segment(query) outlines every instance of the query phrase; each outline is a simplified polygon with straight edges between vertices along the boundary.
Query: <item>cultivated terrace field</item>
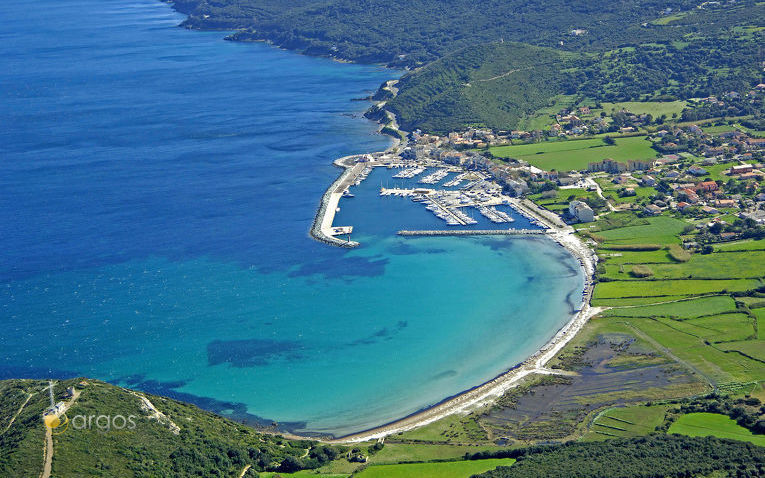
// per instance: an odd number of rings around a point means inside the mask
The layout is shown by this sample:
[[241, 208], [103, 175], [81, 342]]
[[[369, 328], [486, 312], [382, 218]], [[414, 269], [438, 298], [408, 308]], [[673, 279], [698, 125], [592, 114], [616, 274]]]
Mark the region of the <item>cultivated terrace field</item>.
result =
[[607, 144], [601, 138], [572, 141], [545, 142], [492, 147], [491, 154], [499, 158], [512, 158], [524, 161], [531, 165], [544, 170], [555, 170], [566, 171], [587, 169], [589, 163], [600, 161], [608, 158], [619, 161], [654, 159], [660, 154], [652, 146], [652, 142], [648, 140], [646, 136], [634, 136], [630, 137], [615, 138], [614, 144]]

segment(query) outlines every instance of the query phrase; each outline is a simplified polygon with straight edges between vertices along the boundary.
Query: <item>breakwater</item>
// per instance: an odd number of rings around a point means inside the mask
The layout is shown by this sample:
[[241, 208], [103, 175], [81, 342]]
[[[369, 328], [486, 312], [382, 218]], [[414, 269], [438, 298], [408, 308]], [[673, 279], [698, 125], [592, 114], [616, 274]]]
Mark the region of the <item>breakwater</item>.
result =
[[332, 234], [332, 225], [340, 200], [344, 191], [352, 184], [353, 184], [364, 169], [364, 165], [356, 162], [357, 155], [353, 155], [337, 159], [333, 164], [344, 169], [338, 178], [334, 181], [323, 195], [316, 213], [314, 219], [310, 232], [311, 236], [318, 241], [341, 247], [350, 248], [356, 247], [360, 243], [353, 241], [339, 239]]

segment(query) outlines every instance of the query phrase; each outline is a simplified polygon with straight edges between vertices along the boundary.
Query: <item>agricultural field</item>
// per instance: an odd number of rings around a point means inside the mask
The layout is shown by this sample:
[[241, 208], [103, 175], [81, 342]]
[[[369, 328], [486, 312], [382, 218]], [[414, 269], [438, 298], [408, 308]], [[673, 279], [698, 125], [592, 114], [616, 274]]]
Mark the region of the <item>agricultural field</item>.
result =
[[608, 248], [609, 244], [659, 244], [663, 245], [674, 244], [678, 242], [678, 236], [688, 224], [684, 221], [667, 216], [659, 216], [655, 217], [638, 220], [639, 224], [599, 231], [594, 234], [603, 238], [603, 242], [602, 247]]
[[649, 297], [684, 296], [688, 294], [698, 295], [719, 293], [723, 291], [733, 292], [750, 290], [762, 286], [762, 281], [754, 279], [715, 280], [691, 280], [633, 280], [606, 282], [600, 282], [595, 289], [594, 298], [599, 299], [616, 298]]
[[752, 312], [756, 318], [758, 326], [758, 339], [765, 340], [765, 308], [760, 308], [752, 310]]
[[[682, 300], [694, 298], [690, 295], [684, 294], [675, 296], [655, 297], [609, 298], [597, 298], [591, 300], [591, 305], [599, 307], [630, 307], [648, 305], [655, 305], [673, 303]], [[622, 311], [627, 309], [618, 309]], [[607, 311], [602, 314], [605, 314], [609, 311]]]
[[[305, 478], [309, 477], [320, 478], [348, 478], [350, 474], [346, 473], [341, 474], [333, 473], [318, 473], [314, 470], [303, 470], [294, 473], [274, 472], [262, 472], [256, 476], [260, 478], [274, 478], [285, 477]], [[254, 476], [245, 474], [244, 477]]]
[[609, 265], [639, 264], [675, 263], [669, 255], [667, 249], [662, 249], [650, 251], [633, 251], [609, 250], [603, 247], [600, 251], [601, 260], [607, 260]]
[[668, 433], [675, 433], [690, 436], [712, 436], [750, 442], [760, 446], [765, 446], [765, 436], [761, 435], [755, 435], [750, 431], [745, 428], [740, 426], [732, 419], [725, 415], [710, 413], [691, 413], [680, 417], [669, 429]]
[[749, 357], [765, 362], [765, 340], [760, 339], [758, 340], [749, 340], [737, 342], [731, 342], [720, 344], [718, 347], [722, 350], [737, 352]]
[[437, 442], [478, 443], [489, 441], [486, 433], [474, 419], [458, 414], [449, 416], [437, 421], [419, 428], [405, 432], [396, 437], [396, 440], [402, 440], [418, 442], [439, 443]]
[[714, 246], [714, 250], [718, 252], [739, 251], [761, 250], [765, 250], [765, 241], [746, 240], [748, 241], [740, 241], [727, 243], [717, 244]]
[[607, 409], [596, 416], [589, 430], [582, 439], [586, 441], [614, 438], [623, 438], [646, 435], [653, 432], [655, 428], [663, 423], [666, 410], [670, 407], [666, 405], [650, 406], [639, 405], [635, 406], [612, 408]]
[[479, 473], [494, 469], [500, 466], [510, 466], [516, 461], [510, 458], [502, 459], [471, 460], [465, 461], [434, 463], [422, 463], [370, 466], [354, 476], [361, 478], [408, 478], [412, 477], [425, 478], [466, 478]]
[[[763, 276], [763, 266], [765, 262], [765, 251], [749, 251], [747, 252], [734, 252], [722, 254], [711, 254], [707, 255], [695, 254], [686, 262], [674, 263], [660, 263], [646, 262], [653, 273], [651, 278], [658, 279], [737, 279], [743, 278], [750, 279], [756, 279]], [[629, 263], [613, 263], [609, 262], [606, 266], [607, 273], [601, 276], [616, 280], [631, 280]]]
[[603, 312], [602, 316], [638, 317], [656, 317], [661, 316], [675, 318], [694, 318], [703, 316], [736, 311], [735, 301], [728, 296], [715, 296], [649, 306], [636, 307], [613, 309]]
[[449, 460], [458, 459], [464, 456], [466, 452], [473, 453], [486, 450], [495, 450], [501, 448], [497, 446], [464, 446], [452, 444], [424, 444], [402, 443], [395, 443], [397, 436], [392, 436], [386, 443], [384, 448], [370, 457], [370, 463], [375, 464], [391, 464], [405, 462], [414, 462], [440, 460]]
[[750, 297], [737, 297], [737, 302], [740, 302], [748, 307], [755, 309], [765, 307], [765, 297], [761, 296], [752, 296]]
[[652, 143], [643, 136], [617, 137], [614, 145], [608, 145], [601, 139], [561, 140], [530, 144], [492, 147], [490, 151], [495, 157], [520, 159], [543, 170], [553, 170], [565, 171], [586, 169], [590, 162], [595, 162], [610, 158], [620, 161], [626, 161], [632, 159], [648, 159], [657, 157], [658, 153], [652, 147]]
[[637, 318], [621, 319], [616, 317], [608, 319], [617, 321], [621, 320], [637, 334], [655, 343], [664, 350], [676, 358], [679, 362], [695, 371], [712, 384], [721, 384], [729, 382], [742, 382], [761, 381], [765, 380], [765, 363], [751, 359], [739, 354], [731, 354], [719, 348], [705, 339], [682, 329], [682, 322], [669, 319]]

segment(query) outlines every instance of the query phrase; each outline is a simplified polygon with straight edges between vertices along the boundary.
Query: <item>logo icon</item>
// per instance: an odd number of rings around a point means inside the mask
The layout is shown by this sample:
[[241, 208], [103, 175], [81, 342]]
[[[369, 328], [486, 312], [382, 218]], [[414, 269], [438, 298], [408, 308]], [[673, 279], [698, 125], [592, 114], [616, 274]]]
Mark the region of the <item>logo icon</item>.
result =
[[43, 416], [43, 421], [45, 424], [51, 431], [53, 435], [59, 435], [63, 433], [68, 429], [69, 421], [68, 417], [64, 414], [60, 415], [60, 416], [55, 413], [55, 411], [49, 410], [48, 413]]
[[68, 428], [69, 420], [65, 413], [65, 408], [62, 402], [55, 404], [54, 402], [53, 381], [49, 381], [49, 386], [48, 388], [51, 406], [43, 413], [43, 421], [46, 427], [51, 430], [53, 435], [59, 435], [65, 432]]

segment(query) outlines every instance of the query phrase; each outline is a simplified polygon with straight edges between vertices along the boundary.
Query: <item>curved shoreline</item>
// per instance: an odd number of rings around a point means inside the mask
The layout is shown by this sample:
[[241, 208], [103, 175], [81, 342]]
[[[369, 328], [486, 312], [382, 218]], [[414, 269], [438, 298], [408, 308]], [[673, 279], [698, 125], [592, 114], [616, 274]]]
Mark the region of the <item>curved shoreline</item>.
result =
[[[577, 259], [585, 275], [585, 285], [579, 310], [538, 350], [524, 361], [484, 383], [446, 398], [440, 402], [397, 420], [365, 430], [340, 437], [322, 441], [335, 444], [361, 442], [380, 439], [386, 436], [423, 426], [455, 413], [464, 413], [492, 402], [517, 385], [526, 377], [533, 374], [551, 374], [562, 373], [545, 367], [548, 362], [579, 332], [589, 319], [602, 310], [589, 306], [594, 285], [593, 281], [597, 260], [595, 252], [576, 236], [572, 227], [565, 224], [560, 217], [541, 208], [527, 199], [516, 199], [510, 204], [521, 214], [537, 221], [548, 229], [541, 235], [551, 238]], [[335, 160], [334, 164], [345, 169], [323, 195], [310, 232], [311, 237], [321, 242], [342, 247], [356, 247], [358, 243], [340, 240], [329, 234], [335, 210], [348, 180], [355, 181], [360, 163], [354, 161], [362, 155], [352, 155]], [[396, 139], [393, 144], [383, 152], [367, 153], [371, 157], [392, 152], [401, 142]], [[395, 116], [386, 110], [391, 125], [399, 132]], [[388, 88], [395, 95], [395, 79], [388, 82]], [[382, 102], [377, 104], [382, 108], [386, 102]], [[305, 438], [298, 435], [290, 435], [297, 438]]]
[[[534, 234], [552, 239], [577, 259], [585, 275], [585, 285], [579, 310], [538, 350], [524, 361], [484, 383], [446, 398], [438, 403], [394, 421], [365, 430], [340, 437], [322, 441], [339, 444], [359, 442], [380, 439], [386, 436], [423, 426], [455, 413], [464, 413], [494, 401], [508, 390], [518, 385], [525, 377], [535, 374], [552, 374], [561, 373], [545, 367], [548, 362], [579, 332], [589, 319], [602, 310], [590, 306], [597, 255], [584, 241], [575, 235], [573, 228], [567, 225], [556, 215], [542, 209], [528, 199], [516, 199], [511, 203], [521, 214], [535, 219], [548, 228], [543, 234]], [[315, 217], [311, 232], [312, 237], [322, 242], [343, 247], [353, 247], [346, 242], [324, 234], [321, 228], [327, 217], [334, 217], [334, 212], [327, 216], [327, 208], [332, 206], [334, 197], [338, 198], [343, 194], [337, 192], [338, 187], [352, 175], [352, 167], [345, 162], [359, 155], [337, 159], [334, 164], [345, 169], [325, 193]], [[297, 435], [290, 435], [296, 438], [308, 438]]]
[[[592, 279], [598, 257], [584, 242], [573, 234], [573, 229], [566, 230], [545, 221], [555, 231], [546, 234], [574, 256], [579, 262], [586, 276], [581, 307], [568, 322], [557, 331], [540, 349], [525, 360], [489, 381], [445, 399], [441, 402], [400, 419], [380, 426], [327, 441], [329, 443], [352, 443], [380, 439], [386, 436], [423, 426], [455, 413], [465, 413], [490, 403], [500, 397], [508, 390], [520, 384], [521, 380], [530, 375], [537, 374], [561, 374], [562, 372], [546, 368], [546, 364], [578, 333], [591, 317], [599, 313], [602, 309], [590, 307], [590, 302], [593, 286]], [[524, 205], [526, 211], [538, 217], [545, 217], [530, 210]]]

